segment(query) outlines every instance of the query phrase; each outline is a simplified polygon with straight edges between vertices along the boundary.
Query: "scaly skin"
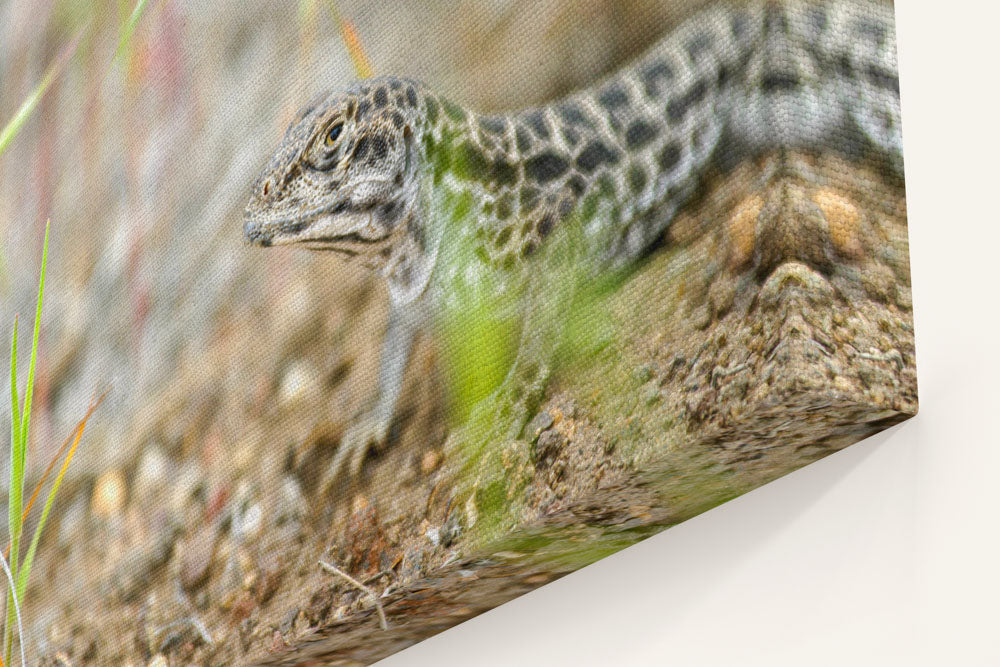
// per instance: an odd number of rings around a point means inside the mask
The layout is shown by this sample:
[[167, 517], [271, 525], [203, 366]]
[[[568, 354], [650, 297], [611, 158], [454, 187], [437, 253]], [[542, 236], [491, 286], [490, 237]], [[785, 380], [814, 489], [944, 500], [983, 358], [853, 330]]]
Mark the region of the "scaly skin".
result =
[[[891, 172], [902, 173], [902, 147], [892, 5], [866, 0], [818, 2], [758, 1], [739, 7], [721, 3], [690, 17], [635, 62], [587, 90], [545, 106], [499, 115], [482, 115], [464, 109], [414, 81], [389, 76], [361, 81], [343, 91], [320, 95], [301, 109], [255, 184], [245, 215], [245, 239], [259, 245], [296, 244], [358, 258], [387, 279], [392, 303], [375, 404], [345, 434], [330, 474], [336, 475], [347, 461], [356, 473], [371, 445], [387, 437], [413, 336], [426, 323], [427, 312], [468, 287], [527, 295], [525, 310], [535, 301], [558, 302], [545, 317], [562, 319], [570, 294], [552, 294], [552, 281], [535, 288], [548, 260], [565, 252], [545, 252], [557, 238], [571, 239], [573, 261], [594, 276], [631, 264], [659, 237], [711, 167], [736, 165], [756, 155], [790, 149], [835, 152], [855, 161], [876, 159]], [[516, 437], [545, 385], [554, 334], [526, 324], [516, 360], [497, 396], [504, 418], [495, 435]], [[829, 259], [850, 263], [857, 244], [850, 231], [836, 228], [819, 203], [818, 216], [800, 234], [781, 228], [774, 252], [796, 255], [822, 272]], [[742, 217], [751, 239], [773, 234], [759, 210]], [[463, 253], [441, 252], [448, 246], [463, 248]]]

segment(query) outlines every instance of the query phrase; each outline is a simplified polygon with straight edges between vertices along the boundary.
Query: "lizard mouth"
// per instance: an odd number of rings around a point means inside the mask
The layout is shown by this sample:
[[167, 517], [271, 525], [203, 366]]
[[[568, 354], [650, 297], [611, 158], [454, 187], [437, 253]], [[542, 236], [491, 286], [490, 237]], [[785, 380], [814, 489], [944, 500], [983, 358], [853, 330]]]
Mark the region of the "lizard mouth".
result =
[[281, 221], [264, 221], [248, 219], [244, 225], [244, 238], [247, 243], [264, 247], [284, 245], [301, 245], [308, 249], [318, 251], [330, 251], [351, 258], [360, 255], [369, 255], [377, 252], [390, 235], [389, 230], [381, 230], [371, 224], [370, 216], [364, 215], [361, 228], [370, 233], [364, 234], [358, 229], [358, 225], [350, 225], [355, 230], [339, 234], [330, 228], [337, 224], [343, 224], [343, 219], [332, 212], [337, 207], [330, 207], [331, 211], [320, 211], [306, 219], [298, 218]]

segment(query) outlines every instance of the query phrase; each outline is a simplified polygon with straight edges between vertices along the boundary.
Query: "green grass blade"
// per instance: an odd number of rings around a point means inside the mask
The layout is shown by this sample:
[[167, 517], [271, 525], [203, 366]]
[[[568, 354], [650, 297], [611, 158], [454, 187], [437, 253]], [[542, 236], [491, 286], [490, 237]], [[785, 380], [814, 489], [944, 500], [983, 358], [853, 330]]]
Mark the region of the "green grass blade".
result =
[[42, 305], [47, 262], [47, 256], [49, 236], [49, 225], [47, 221], [45, 233], [38, 294], [31, 352], [21, 423], [21, 436], [23, 444], [22, 451], [22, 470], [24, 466], [27, 448], [27, 441], [34, 384], [38, 342], [40, 330]]
[[54, 78], [55, 72], [54, 67], [50, 67], [45, 73], [40, 81], [24, 101], [12, 119], [0, 131], [0, 155], [4, 152], [36, 107]]
[[148, 3], [148, 0], [138, 0], [125, 25], [119, 40], [112, 62], [112, 67], [116, 62], [120, 61], [128, 49], [135, 31]]
[[19, 499], [23, 500], [20, 494], [15, 493], [16, 481], [21, 460], [20, 454], [18, 450], [21, 439], [21, 425], [18, 402], [18, 396], [16, 380], [16, 366], [18, 321], [15, 316], [14, 332], [12, 337], [11, 358], [11, 420], [12, 424], [10, 472], [11, 482], [8, 497], [8, 522], [9, 532], [12, 541], [17, 533], [20, 517]]
[[80, 30], [71, 42], [63, 50], [45, 72], [41, 80], [24, 101], [12, 119], [0, 131], [0, 156], [4, 153], [9, 144], [13, 141], [40, 101], [51, 84], [61, 71], [71, 55], [75, 53], [84, 30]]
[[15, 314], [15, 318], [11, 349], [10, 372], [11, 413], [12, 429], [12, 442], [19, 441], [21, 424], [16, 379], [16, 364], [17, 346], [18, 318]]
[[[19, 547], [20, 528], [22, 524], [21, 515], [21, 505], [23, 501], [23, 472], [20, 468], [22, 457], [19, 450], [22, 440], [16, 380], [17, 330], [18, 321], [16, 317], [12, 341], [11, 362], [11, 383], [12, 427], [10, 466], [10, 480], [8, 498], [8, 524], [12, 550]], [[13, 628], [15, 620], [16, 603], [14, 597], [16, 588], [12, 585], [8, 592], [7, 601], [7, 611], [2, 644], [4, 657], [9, 662]], [[10, 577], [17, 577], [16, 557], [11, 564], [13, 571]]]

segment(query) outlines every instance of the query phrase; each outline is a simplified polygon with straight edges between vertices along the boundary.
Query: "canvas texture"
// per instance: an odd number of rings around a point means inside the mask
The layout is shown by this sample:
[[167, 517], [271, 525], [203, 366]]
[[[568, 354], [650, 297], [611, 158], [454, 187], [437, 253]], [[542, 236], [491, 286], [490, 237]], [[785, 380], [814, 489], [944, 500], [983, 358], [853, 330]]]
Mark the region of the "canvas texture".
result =
[[[0, 7], [0, 320], [10, 338], [18, 321], [12, 410], [0, 410], [1, 431], [12, 435], [4, 472], [17, 609], [7, 584], [3, 663], [69, 665], [369, 664], [906, 419], [917, 411], [900, 101], [893, 4], [876, 0], [371, 2], [364, 0], [94, 2], [15, 0]], [[42, 302], [38, 282], [43, 250], [47, 255]], [[34, 357], [32, 316], [42, 303]]]

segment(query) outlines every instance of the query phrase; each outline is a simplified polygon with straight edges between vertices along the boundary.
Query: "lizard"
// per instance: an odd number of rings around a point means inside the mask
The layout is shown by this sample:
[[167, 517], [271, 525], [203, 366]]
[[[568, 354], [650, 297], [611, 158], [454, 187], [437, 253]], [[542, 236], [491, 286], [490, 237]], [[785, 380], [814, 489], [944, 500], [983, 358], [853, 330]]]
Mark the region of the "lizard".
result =
[[[835, 151], [853, 160], [876, 159], [887, 173], [902, 174], [902, 144], [893, 6], [872, 0], [752, 0], [744, 4], [715, 3], [679, 23], [643, 55], [590, 87], [548, 104], [502, 113], [479, 113], [463, 107], [416, 80], [391, 76], [363, 79], [343, 89], [321, 92], [300, 109], [253, 186], [244, 216], [244, 241], [263, 247], [290, 244], [358, 259], [386, 280], [390, 303], [374, 402], [345, 430], [329, 473], [337, 476], [346, 464], [355, 476], [370, 449], [387, 439], [415, 334], [426, 328], [431, 312], [467, 285], [488, 285], [486, 299], [511, 291], [529, 294], [548, 263], [565, 252], [546, 252], [563, 230], [563, 245], [589, 275], [599, 276], [634, 264], [658, 241], [711, 168], [764, 153], [791, 150]], [[502, 408], [495, 436], [517, 437], [544, 389], [551, 366], [553, 332], [525, 323], [513, 364], [495, 395]], [[534, 300], [565, 302], [568, 294], [538, 293]], [[566, 311], [557, 309], [548, 319], [561, 319]], [[807, 244], [823, 243], [822, 237], [808, 236]], [[838, 253], [824, 246], [810, 253]], [[559, 285], [558, 274], [543, 284]]]

